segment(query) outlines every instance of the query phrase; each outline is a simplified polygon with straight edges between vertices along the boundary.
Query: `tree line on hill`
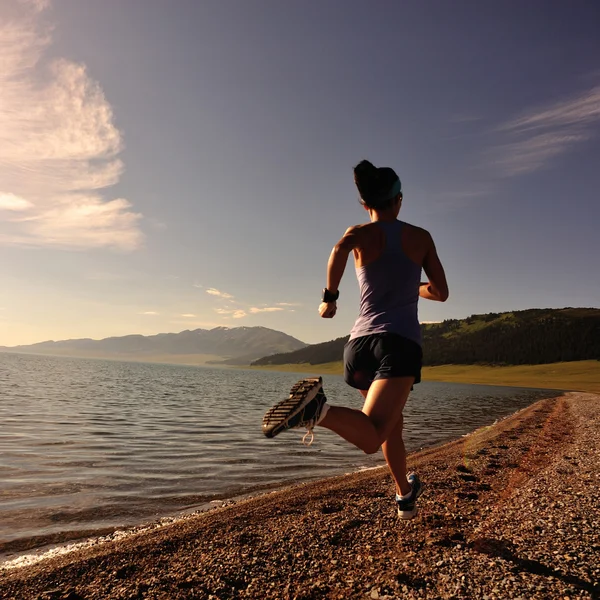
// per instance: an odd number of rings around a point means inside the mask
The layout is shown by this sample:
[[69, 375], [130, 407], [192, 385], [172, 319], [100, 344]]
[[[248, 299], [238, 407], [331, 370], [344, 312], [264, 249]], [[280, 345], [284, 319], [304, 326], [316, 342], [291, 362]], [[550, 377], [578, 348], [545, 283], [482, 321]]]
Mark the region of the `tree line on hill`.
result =
[[[461, 364], [484, 364], [505, 365], [544, 364], [556, 362], [600, 359], [600, 309], [588, 308], [566, 308], [562, 309], [534, 309], [511, 312], [474, 315], [465, 319], [450, 319], [442, 322], [422, 325], [424, 365]], [[252, 365], [273, 365], [307, 363], [318, 364], [342, 360], [344, 344], [349, 339], [345, 336], [328, 342], [311, 345], [295, 351], [267, 356], [254, 361]]]

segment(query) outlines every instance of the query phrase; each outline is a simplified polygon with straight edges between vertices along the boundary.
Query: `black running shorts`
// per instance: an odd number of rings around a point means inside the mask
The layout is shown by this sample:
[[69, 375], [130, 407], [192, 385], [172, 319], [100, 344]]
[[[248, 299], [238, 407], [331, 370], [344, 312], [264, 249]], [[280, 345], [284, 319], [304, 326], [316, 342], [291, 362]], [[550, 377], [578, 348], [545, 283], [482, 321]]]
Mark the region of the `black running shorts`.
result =
[[415, 378], [414, 384], [421, 382], [422, 348], [418, 343], [393, 333], [379, 333], [359, 337], [349, 340], [344, 347], [344, 379], [350, 386], [360, 390], [368, 390], [372, 382], [379, 379], [386, 379], [411, 376]]

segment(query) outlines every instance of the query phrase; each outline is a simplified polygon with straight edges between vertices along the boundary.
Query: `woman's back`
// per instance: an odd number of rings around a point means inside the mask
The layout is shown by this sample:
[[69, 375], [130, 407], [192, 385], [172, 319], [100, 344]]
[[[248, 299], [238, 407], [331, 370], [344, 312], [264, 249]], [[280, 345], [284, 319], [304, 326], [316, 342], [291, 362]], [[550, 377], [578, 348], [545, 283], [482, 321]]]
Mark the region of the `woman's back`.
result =
[[354, 249], [356, 272], [360, 290], [360, 306], [359, 315], [350, 334], [351, 339], [377, 333], [395, 333], [420, 344], [421, 338], [417, 307], [421, 274], [420, 245], [410, 225], [397, 220], [390, 221], [377, 221], [357, 228], [357, 244]]

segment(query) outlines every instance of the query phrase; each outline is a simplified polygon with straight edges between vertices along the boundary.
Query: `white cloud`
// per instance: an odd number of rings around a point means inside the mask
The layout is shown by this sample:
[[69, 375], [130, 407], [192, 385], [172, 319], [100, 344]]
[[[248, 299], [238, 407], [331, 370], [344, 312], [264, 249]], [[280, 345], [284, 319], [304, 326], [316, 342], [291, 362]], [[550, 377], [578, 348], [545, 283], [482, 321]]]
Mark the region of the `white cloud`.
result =
[[194, 318], [198, 317], [194, 314], [188, 313], [184, 313], [186, 314], [182, 314], [179, 316], [186, 318]]
[[159, 315], [159, 313], [155, 311], [145, 311], [143, 312], [137, 313], [141, 315], [151, 316], [155, 316]]
[[595, 134], [594, 130], [600, 123], [600, 84], [585, 92], [567, 99], [526, 113], [501, 125], [496, 131], [508, 135], [508, 141], [493, 149], [491, 153], [491, 160], [495, 166], [499, 167], [501, 176], [509, 177], [536, 171], [546, 167], [557, 157], [569, 151], [575, 146], [592, 138]]
[[130, 202], [122, 198], [106, 199], [102, 192], [117, 183], [123, 171], [123, 165], [118, 156], [123, 147], [121, 133], [114, 125], [112, 110], [100, 87], [88, 74], [85, 66], [65, 59], [54, 59], [48, 63], [43, 61], [43, 56], [50, 43], [50, 36], [41, 26], [39, 12], [50, 4], [42, 0], [22, 1], [28, 12], [17, 18], [4, 21], [0, 27], [0, 177], [0, 206], [12, 205], [11, 211], [19, 211], [18, 216], [4, 216], [0, 224], [0, 243], [33, 246], [55, 246], [67, 248], [111, 247], [130, 251], [140, 246], [143, 237], [138, 225], [141, 215], [132, 211]]
[[294, 312], [289, 307], [300, 305], [285, 302], [277, 303], [273, 306], [264, 305], [260, 306], [250, 306], [246, 303], [235, 299], [232, 295], [213, 288], [209, 288], [205, 290], [207, 294], [229, 301], [222, 304], [222, 306], [214, 309], [217, 314], [222, 315], [224, 319], [228, 319], [232, 318], [239, 319], [256, 314], [278, 312], [286, 310], [289, 312]]
[[205, 293], [225, 299], [232, 299], [233, 297], [232, 295], [224, 292], [222, 292], [214, 288], [208, 288]]
[[240, 309], [228, 309], [218, 308], [214, 311], [221, 315], [229, 317], [230, 316], [237, 319], [247, 317], [247, 311]]
[[297, 307], [302, 305], [299, 303], [277, 302], [279, 303], [275, 303], [276, 306], [289, 307]]
[[12, 193], [0, 193], [0, 210], [21, 211], [26, 210], [34, 206], [33, 204], [26, 200]]

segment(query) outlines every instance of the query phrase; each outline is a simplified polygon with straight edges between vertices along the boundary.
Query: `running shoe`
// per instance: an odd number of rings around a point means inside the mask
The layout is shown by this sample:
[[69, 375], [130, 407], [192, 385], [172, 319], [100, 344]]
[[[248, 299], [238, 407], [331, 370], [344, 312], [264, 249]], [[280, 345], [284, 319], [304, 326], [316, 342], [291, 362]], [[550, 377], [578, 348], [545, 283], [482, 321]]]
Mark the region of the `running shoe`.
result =
[[412, 519], [417, 515], [418, 509], [416, 505], [416, 501], [421, 494], [423, 489], [423, 486], [417, 474], [412, 472], [407, 478], [408, 482], [411, 484], [412, 488], [410, 495], [406, 499], [396, 494], [396, 500], [398, 513], [398, 517], [405, 520]]
[[288, 429], [306, 427], [312, 439], [312, 430], [319, 420], [326, 398], [322, 388], [322, 377], [302, 379], [292, 387], [289, 397], [275, 405], [264, 415], [262, 423], [262, 431], [266, 437], [271, 438]]

